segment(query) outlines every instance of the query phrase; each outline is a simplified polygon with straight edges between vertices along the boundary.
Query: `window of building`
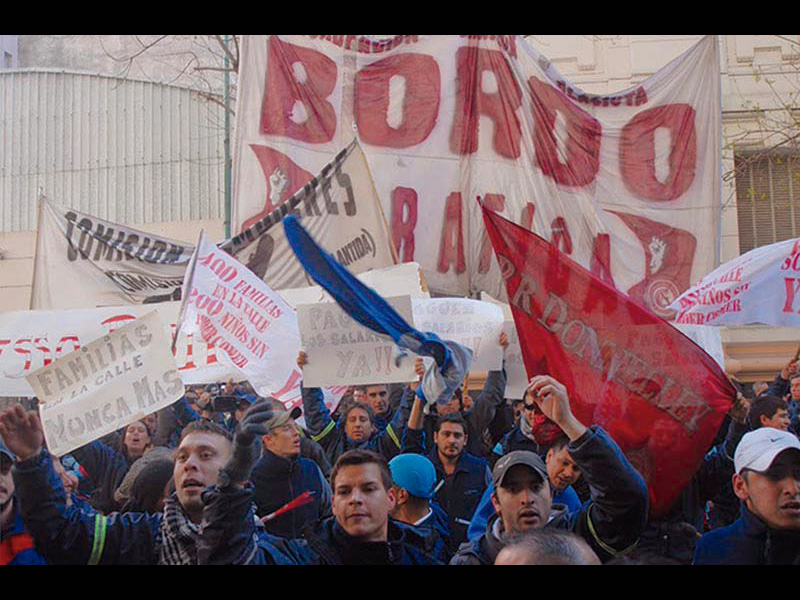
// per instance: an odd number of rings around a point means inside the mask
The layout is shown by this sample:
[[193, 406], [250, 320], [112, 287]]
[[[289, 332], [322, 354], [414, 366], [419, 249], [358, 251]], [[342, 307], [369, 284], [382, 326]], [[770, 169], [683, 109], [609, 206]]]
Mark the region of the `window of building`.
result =
[[740, 253], [744, 253], [754, 248], [793, 238], [800, 237], [800, 150], [745, 153], [738, 153], [735, 157], [738, 223]]

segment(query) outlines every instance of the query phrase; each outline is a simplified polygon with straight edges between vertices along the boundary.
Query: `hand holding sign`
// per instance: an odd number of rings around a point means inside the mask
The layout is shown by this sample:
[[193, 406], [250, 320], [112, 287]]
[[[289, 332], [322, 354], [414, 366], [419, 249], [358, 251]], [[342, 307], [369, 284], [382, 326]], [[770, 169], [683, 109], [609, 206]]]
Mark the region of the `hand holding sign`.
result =
[[26, 412], [21, 405], [15, 404], [0, 415], [0, 433], [6, 445], [17, 457], [19, 461], [27, 460], [38, 455], [42, 448], [44, 437], [42, 426], [37, 414], [33, 411]]

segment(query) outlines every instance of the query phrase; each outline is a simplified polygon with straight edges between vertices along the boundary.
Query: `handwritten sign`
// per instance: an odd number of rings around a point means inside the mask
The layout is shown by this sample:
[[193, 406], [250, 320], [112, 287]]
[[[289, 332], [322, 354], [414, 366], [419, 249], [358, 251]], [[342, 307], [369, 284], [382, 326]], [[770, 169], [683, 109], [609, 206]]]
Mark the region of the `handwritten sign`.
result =
[[488, 371], [502, 369], [503, 351], [499, 343], [499, 337], [504, 321], [502, 310], [499, 306], [482, 301], [460, 298], [436, 298], [434, 299], [413, 299], [414, 326], [421, 331], [435, 333], [442, 339], [455, 341], [472, 349], [474, 354], [472, 371]]
[[53, 453], [60, 456], [173, 403], [183, 395], [184, 387], [170, 348], [170, 339], [165, 333], [157, 312], [153, 311], [59, 359], [29, 375], [27, 379], [41, 403], [39, 408], [48, 447]]
[[295, 311], [275, 291], [234, 258], [211, 243], [201, 234], [193, 261], [184, 284], [183, 303], [179, 326], [182, 331], [198, 334], [207, 343], [218, 347], [218, 354], [242, 373], [261, 396], [279, 396], [297, 385], [298, 377], [295, 361], [300, 348]]
[[[399, 383], [416, 380], [413, 366], [414, 356], [409, 354], [396, 363], [395, 344], [390, 338], [377, 334], [356, 322], [334, 302], [324, 302], [310, 305], [298, 305], [297, 314], [302, 344], [309, 361], [303, 372], [304, 386], [309, 387], [342, 384]], [[406, 296], [385, 299], [409, 323], [412, 319], [411, 298]]]

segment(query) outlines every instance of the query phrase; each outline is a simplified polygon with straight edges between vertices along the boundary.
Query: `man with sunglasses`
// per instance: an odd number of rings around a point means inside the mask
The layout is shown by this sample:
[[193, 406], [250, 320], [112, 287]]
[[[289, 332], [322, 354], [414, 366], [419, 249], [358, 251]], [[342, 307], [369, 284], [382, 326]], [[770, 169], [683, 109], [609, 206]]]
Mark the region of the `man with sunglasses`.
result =
[[530, 451], [543, 456], [547, 448], [545, 444], [541, 444], [537, 441], [534, 429], [537, 409], [534, 400], [527, 394], [523, 400], [521, 413], [518, 424], [505, 434], [492, 450], [489, 460], [492, 466], [496, 463], [499, 458], [513, 451], [520, 450]]

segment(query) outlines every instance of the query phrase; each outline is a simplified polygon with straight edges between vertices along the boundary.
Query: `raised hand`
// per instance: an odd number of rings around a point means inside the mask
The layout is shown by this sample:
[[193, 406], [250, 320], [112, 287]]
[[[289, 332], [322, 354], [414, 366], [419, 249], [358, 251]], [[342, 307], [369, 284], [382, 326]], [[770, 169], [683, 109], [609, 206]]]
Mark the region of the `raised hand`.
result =
[[587, 428], [575, 418], [570, 408], [568, 395], [565, 386], [550, 376], [546, 375], [539, 375], [531, 378], [527, 391], [532, 397], [545, 416], [557, 424], [572, 441], [584, 434]]
[[265, 424], [273, 418], [276, 414], [270, 399], [260, 399], [251, 405], [245, 413], [241, 421], [237, 426], [234, 438], [232, 456], [220, 472], [220, 487], [225, 487], [231, 483], [243, 483], [247, 480], [258, 456], [254, 443], [257, 436], [262, 436], [269, 432]]
[[37, 456], [41, 450], [44, 439], [44, 433], [38, 415], [33, 411], [26, 412], [22, 405], [16, 404], [0, 414], [0, 432], [7, 447], [17, 456], [18, 460], [23, 461]]

